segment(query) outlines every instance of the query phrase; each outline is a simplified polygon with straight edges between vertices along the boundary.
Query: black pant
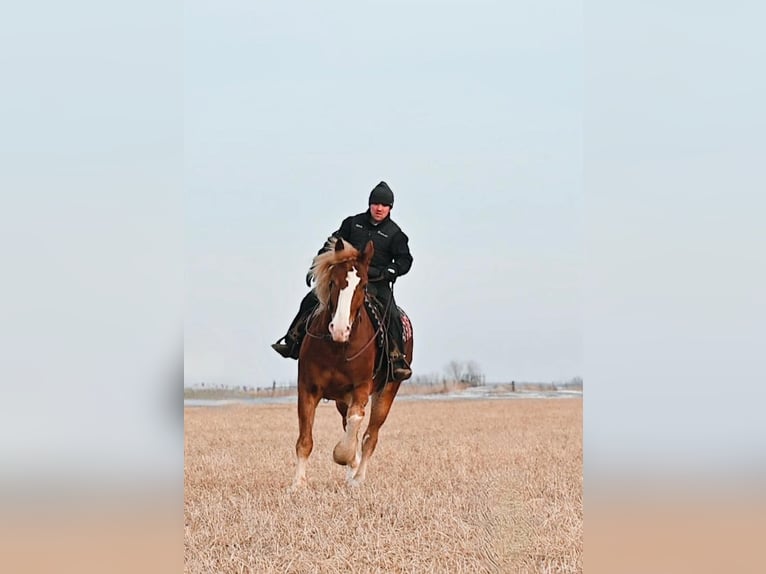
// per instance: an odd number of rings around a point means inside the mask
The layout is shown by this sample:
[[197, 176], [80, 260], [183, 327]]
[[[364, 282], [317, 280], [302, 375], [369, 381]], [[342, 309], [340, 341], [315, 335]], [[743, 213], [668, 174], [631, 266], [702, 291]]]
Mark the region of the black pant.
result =
[[381, 304], [386, 314], [384, 318], [388, 335], [388, 351], [390, 353], [397, 349], [404, 355], [403, 331], [402, 331], [401, 316], [397, 305], [394, 298], [390, 283], [386, 282], [370, 282], [368, 285], [368, 293], [376, 297]]
[[319, 304], [319, 301], [313, 289], [312, 288], [304, 297], [300, 304], [299, 311], [291, 323], [286, 337], [288, 342], [299, 344], [305, 335], [308, 317]]

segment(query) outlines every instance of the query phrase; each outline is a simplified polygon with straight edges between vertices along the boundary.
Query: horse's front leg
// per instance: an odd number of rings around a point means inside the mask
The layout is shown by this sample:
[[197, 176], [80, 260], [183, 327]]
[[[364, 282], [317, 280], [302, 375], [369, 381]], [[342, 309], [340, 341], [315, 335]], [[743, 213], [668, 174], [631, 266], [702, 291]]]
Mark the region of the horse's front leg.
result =
[[309, 456], [313, 448], [313, 435], [312, 437], [314, 419], [316, 408], [320, 398], [319, 394], [312, 394], [305, 390], [303, 385], [299, 383], [298, 396], [299, 435], [296, 444], [296, 451], [297, 461], [296, 470], [291, 490], [296, 490], [306, 485], [306, 469]]
[[[357, 449], [357, 454], [352, 462], [346, 466], [346, 478], [349, 483], [357, 471], [358, 463], [361, 459], [361, 442]], [[336, 402], [336, 408], [341, 415], [343, 431], [346, 431], [347, 424], [348, 404], [339, 398]]]
[[400, 385], [402, 381], [393, 381], [386, 384], [380, 392], [373, 395], [372, 400], [370, 419], [367, 429], [364, 434], [363, 439], [360, 446], [361, 450], [361, 455], [358, 467], [354, 475], [347, 481], [353, 486], [358, 486], [365, 480], [368, 462], [374, 451], [378, 441], [379, 430], [384, 423], [389, 413], [391, 407]]
[[333, 452], [333, 458], [336, 463], [342, 465], [347, 465], [353, 468], [357, 467], [358, 455], [358, 435], [365, 413], [365, 408], [369, 398], [369, 384], [365, 383], [354, 388], [351, 394], [352, 396], [348, 410], [345, 419], [345, 432], [343, 437], [335, 446]]

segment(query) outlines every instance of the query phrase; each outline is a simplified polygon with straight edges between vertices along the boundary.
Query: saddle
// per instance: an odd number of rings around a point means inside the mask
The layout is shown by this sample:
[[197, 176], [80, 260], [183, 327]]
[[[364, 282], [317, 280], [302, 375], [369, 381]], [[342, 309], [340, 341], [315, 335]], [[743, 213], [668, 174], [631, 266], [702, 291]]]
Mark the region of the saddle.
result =
[[[393, 363], [389, 354], [389, 328], [384, 318], [386, 315], [386, 310], [382, 302], [373, 295], [368, 293], [365, 298], [365, 307], [375, 329], [378, 333], [377, 342], [379, 353], [379, 361], [374, 372], [378, 373], [385, 368], [388, 379], [393, 372]], [[402, 335], [403, 342], [406, 343], [412, 336], [412, 326], [409, 318], [401, 307], [397, 306], [393, 314], [392, 320], [396, 320], [397, 315], [401, 321]], [[403, 353], [405, 349], [399, 349]]]

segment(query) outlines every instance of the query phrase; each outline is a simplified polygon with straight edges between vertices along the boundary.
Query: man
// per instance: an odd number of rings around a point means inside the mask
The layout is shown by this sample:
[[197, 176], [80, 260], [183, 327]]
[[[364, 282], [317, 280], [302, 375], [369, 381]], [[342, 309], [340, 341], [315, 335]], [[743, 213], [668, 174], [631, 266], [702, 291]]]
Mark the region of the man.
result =
[[[340, 228], [331, 235], [346, 240], [361, 252], [369, 240], [373, 241], [374, 253], [368, 272], [368, 292], [377, 297], [387, 311], [386, 320], [389, 337], [389, 352], [393, 367], [393, 375], [396, 380], [404, 380], [410, 377], [412, 372], [404, 357], [401, 318], [393, 297], [392, 283], [410, 270], [413, 260], [408, 243], [408, 237], [390, 217], [394, 201], [393, 191], [382, 181], [370, 192], [367, 211], [345, 218]], [[303, 299], [298, 313], [285, 336], [272, 346], [283, 357], [297, 359], [304, 334], [306, 321], [318, 302], [312, 289]], [[311, 276], [307, 275], [307, 283], [310, 287]]]

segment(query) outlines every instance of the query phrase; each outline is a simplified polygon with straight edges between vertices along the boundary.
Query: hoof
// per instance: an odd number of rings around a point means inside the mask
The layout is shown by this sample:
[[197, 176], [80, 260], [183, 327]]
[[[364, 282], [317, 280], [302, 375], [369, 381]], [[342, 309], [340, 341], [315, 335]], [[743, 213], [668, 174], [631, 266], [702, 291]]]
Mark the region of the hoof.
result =
[[357, 471], [359, 467], [360, 457], [356, 456], [353, 460], [351, 464], [346, 465], [346, 481], [349, 482], [356, 477]]
[[363, 484], [363, 480], [360, 480], [354, 477], [352, 477], [347, 480], [347, 485], [352, 489], [360, 489]]

